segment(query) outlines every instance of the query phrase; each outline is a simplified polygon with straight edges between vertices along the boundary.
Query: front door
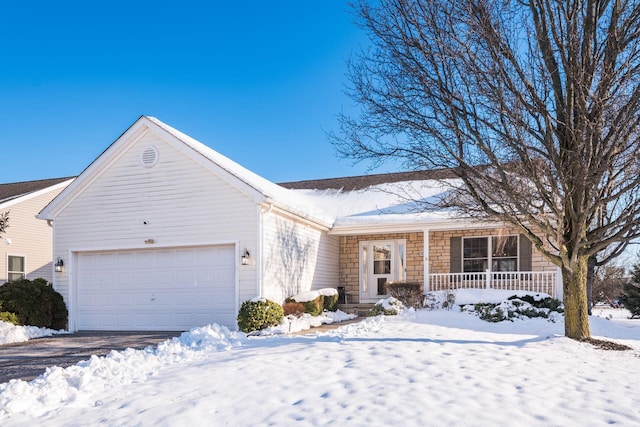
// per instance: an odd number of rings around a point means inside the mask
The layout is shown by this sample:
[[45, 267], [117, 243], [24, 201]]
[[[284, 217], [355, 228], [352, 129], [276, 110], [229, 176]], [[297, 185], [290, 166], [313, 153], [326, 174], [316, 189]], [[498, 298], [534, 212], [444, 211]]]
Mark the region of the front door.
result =
[[406, 245], [404, 240], [392, 240], [388, 241], [382, 241], [360, 242], [361, 267], [360, 278], [360, 302], [374, 302], [387, 296], [385, 287], [388, 282], [405, 280], [405, 249]]

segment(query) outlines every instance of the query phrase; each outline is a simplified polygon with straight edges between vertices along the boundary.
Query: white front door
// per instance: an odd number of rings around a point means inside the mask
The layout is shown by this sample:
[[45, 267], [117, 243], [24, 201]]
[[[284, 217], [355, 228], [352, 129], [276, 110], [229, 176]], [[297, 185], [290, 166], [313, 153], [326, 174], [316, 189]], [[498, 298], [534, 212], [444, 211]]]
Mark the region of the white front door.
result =
[[386, 291], [385, 287], [388, 282], [405, 280], [405, 252], [406, 244], [405, 240], [390, 240], [386, 241], [372, 241], [360, 242], [360, 258], [361, 262], [360, 281], [360, 302], [373, 302], [386, 297]]

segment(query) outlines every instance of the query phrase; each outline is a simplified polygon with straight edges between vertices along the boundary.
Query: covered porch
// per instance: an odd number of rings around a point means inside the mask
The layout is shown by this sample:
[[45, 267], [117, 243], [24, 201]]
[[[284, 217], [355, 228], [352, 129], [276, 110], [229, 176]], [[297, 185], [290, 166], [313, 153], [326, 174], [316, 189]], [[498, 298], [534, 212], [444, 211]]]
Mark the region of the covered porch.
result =
[[405, 282], [420, 283], [425, 293], [430, 292], [461, 289], [489, 289], [546, 293], [554, 298], [562, 299], [561, 275], [558, 269], [540, 254], [525, 237], [513, 230], [489, 224], [481, 227], [477, 223], [466, 226], [458, 224], [455, 229], [446, 227], [417, 230], [389, 230], [385, 233], [356, 233], [340, 236], [340, 286], [344, 291], [346, 305], [370, 304], [386, 297], [386, 284], [390, 282]]

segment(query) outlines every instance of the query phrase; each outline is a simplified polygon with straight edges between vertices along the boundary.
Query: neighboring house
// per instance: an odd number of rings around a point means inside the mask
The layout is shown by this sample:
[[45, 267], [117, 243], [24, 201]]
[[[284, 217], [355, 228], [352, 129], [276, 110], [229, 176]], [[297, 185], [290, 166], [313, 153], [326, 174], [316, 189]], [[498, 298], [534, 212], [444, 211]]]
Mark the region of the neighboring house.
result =
[[0, 285], [13, 280], [42, 278], [52, 282], [53, 271], [52, 260], [52, 228], [45, 222], [37, 219], [36, 215], [61, 191], [71, 182], [73, 178], [57, 178], [24, 182], [0, 184], [0, 213], [9, 212], [8, 226], [5, 231], [0, 237]]
[[54, 287], [63, 294], [69, 310], [69, 330], [97, 329], [178, 330], [213, 322], [236, 328], [235, 318], [241, 302], [259, 296], [282, 302], [287, 296], [322, 287], [344, 287], [352, 303], [373, 302], [383, 296], [386, 281], [426, 281], [425, 290], [467, 286], [512, 288], [532, 285], [539, 290], [555, 293], [556, 269], [535, 252], [524, 238], [499, 225], [474, 223], [456, 217], [450, 212], [420, 212], [412, 199], [433, 198], [445, 190], [438, 179], [450, 178], [445, 171], [396, 174], [291, 183], [277, 185], [248, 170], [206, 146], [154, 118], [143, 116], [110, 146], [91, 165], [37, 216], [52, 223], [54, 231], [53, 254], [64, 261], [63, 271], [54, 273]]

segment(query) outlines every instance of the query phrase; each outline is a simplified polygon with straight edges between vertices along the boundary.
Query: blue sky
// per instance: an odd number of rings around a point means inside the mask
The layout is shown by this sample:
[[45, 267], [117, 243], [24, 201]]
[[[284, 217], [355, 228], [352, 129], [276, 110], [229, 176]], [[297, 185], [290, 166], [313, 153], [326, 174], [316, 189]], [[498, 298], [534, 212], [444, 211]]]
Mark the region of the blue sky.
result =
[[321, 0], [295, 1], [107, 1], [28, 1], [4, 3], [0, 14], [0, 133], [2, 140], [0, 183], [77, 175], [141, 115], [151, 115], [190, 135], [255, 172], [275, 182], [362, 174], [367, 171], [367, 164], [353, 166], [349, 161], [337, 158], [325, 132], [337, 129], [336, 115], [341, 111], [356, 111], [352, 101], [343, 94], [347, 57], [365, 42], [363, 34], [353, 22], [346, 1]]

